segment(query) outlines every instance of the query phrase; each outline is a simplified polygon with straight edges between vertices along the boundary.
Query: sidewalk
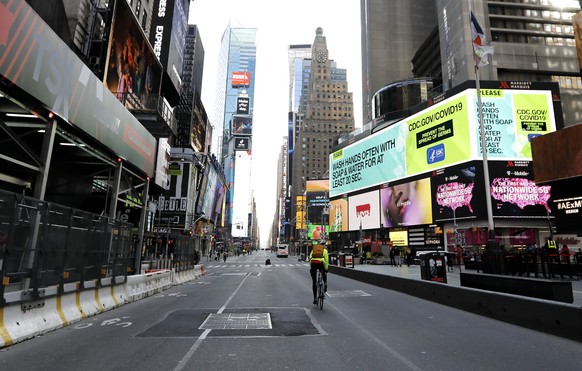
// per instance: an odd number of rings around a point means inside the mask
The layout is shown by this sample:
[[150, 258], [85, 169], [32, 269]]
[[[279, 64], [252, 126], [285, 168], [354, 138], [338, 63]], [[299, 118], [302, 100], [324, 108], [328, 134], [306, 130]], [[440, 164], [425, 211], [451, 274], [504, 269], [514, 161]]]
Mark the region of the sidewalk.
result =
[[[367, 265], [355, 264], [354, 267], [355, 270], [367, 271], [380, 274], [398, 277], [406, 279], [417, 280], [421, 280], [421, 273], [419, 265], [415, 265], [398, 267], [390, 265]], [[565, 276], [563, 281], [571, 281], [572, 285], [574, 302], [572, 304], [582, 307], [582, 281], [580, 281], [575, 278], [571, 279]], [[460, 286], [460, 272], [459, 267], [455, 266], [452, 272], [447, 272], [447, 283], [442, 283], [446, 285]], [[478, 273], [474, 270], [467, 270], [466, 272], [473, 273]], [[465, 269], [462, 266], [461, 271], [465, 273]], [[536, 278], [532, 276], [529, 278]]]

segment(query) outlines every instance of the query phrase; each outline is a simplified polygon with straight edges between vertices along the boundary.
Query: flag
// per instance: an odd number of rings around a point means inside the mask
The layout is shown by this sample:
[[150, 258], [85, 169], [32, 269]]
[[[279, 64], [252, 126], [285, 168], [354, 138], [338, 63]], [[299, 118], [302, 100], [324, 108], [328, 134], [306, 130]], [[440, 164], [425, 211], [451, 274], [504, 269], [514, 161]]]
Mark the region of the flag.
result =
[[487, 55], [493, 55], [494, 51], [492, 47], [487, 44], [484, 32], [480, 26], [473, 12], [471, 10], [470, 17], [470, 21], [472, 37], [472, 42], [476, 66], [479, 67], [484, 66], [489, 64], [487, 59]]

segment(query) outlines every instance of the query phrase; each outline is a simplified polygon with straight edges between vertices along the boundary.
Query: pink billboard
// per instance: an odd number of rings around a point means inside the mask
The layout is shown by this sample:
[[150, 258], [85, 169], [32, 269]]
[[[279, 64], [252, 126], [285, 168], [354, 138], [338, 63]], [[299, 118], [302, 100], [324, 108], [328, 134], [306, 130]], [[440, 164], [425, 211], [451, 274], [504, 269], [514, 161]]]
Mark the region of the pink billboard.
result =
[[386, 186], [380, 190], [381, 214], [381, 222], [384, 227], [394, 227], [427, 224], [432, 223], [432, 204], [431, 195], [430, 178], [426, 178], [406, 183]]

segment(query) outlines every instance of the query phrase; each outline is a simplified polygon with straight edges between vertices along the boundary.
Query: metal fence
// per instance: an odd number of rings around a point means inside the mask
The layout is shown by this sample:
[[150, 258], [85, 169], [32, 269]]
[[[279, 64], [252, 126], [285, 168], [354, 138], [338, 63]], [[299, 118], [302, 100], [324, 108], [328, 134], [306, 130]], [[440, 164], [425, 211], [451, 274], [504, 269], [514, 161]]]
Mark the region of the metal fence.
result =
[[40, 288], [59, 285], [62, 293], [64, 283], [79, 282], [79, 288], [83, 290], [83, 283], [92, 280], [99, 281], [103, 278], [125, 276], [132, 272], [134, 261], [134, 247], [132, 243], [132, 225], [121, 221], [75, 209], [0, 190], [0, 276], [3, 280], [0, 290], [0, 298], [4, 304], [4, 292], [23, 290], [29, 290], [34, 298]]
[[[64, 285], [70, 283], [78, 283], [78, 289], [83, 291], [85, 282], [96, 281], [98, 287], [103, 286], [102, 282], [103, 278], [120, 277], [138, 273], [136, 254], [142, 254], [141, 248], [137, 252], [132, 224], [103, 216], [9, 192], [0, 189], [0, 276], [2, 280], [0, 287], [0, 307], [5, 306], [4, 294], [8, 292], [24, 291], [22, 302], [38, 299], [39, 290], [51, 286], [59, 286], [59, 292], [64, 292]], [[198, 236], [172, 235], [174, 243], [170, 252], [164, 256], [159, 256], [149, 261], [143, 261], [148, 268], [174, 269], [178, 271], [193, 269], [199, 262], [203, 245], [209, 242]], [[115, 280], [109, 280], [114, 284]]]

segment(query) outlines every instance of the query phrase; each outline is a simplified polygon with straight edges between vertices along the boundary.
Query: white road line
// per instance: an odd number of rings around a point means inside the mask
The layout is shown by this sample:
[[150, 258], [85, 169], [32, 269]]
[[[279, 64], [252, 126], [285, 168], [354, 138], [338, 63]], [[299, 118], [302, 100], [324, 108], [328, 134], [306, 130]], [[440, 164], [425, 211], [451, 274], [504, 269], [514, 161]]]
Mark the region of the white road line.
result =
[[178, 364], [174, 369], [174, 371], [179, 371], [183, 370], [188, 361], [191, 359], [195, 352], [210, 332], [212, 330], [206, 329], [197, 340], [184, 356], [178, 363]]
[[[188, 361], [191, 359], [195, 352], [199, 347], [200, 345], [205, 339], [211, 330], [206, 329], [197, 340], [184, 356], [178, 363], [178, 364], [174, 369], [174, 371], [179, 371], [183, 370]], [[231, 295], [217, 313], [218, 314], [222, 314], [226, 307], [232, 299], [240, 289], [246, 280], [250, 276], [245, 276], [235, 291]]]

